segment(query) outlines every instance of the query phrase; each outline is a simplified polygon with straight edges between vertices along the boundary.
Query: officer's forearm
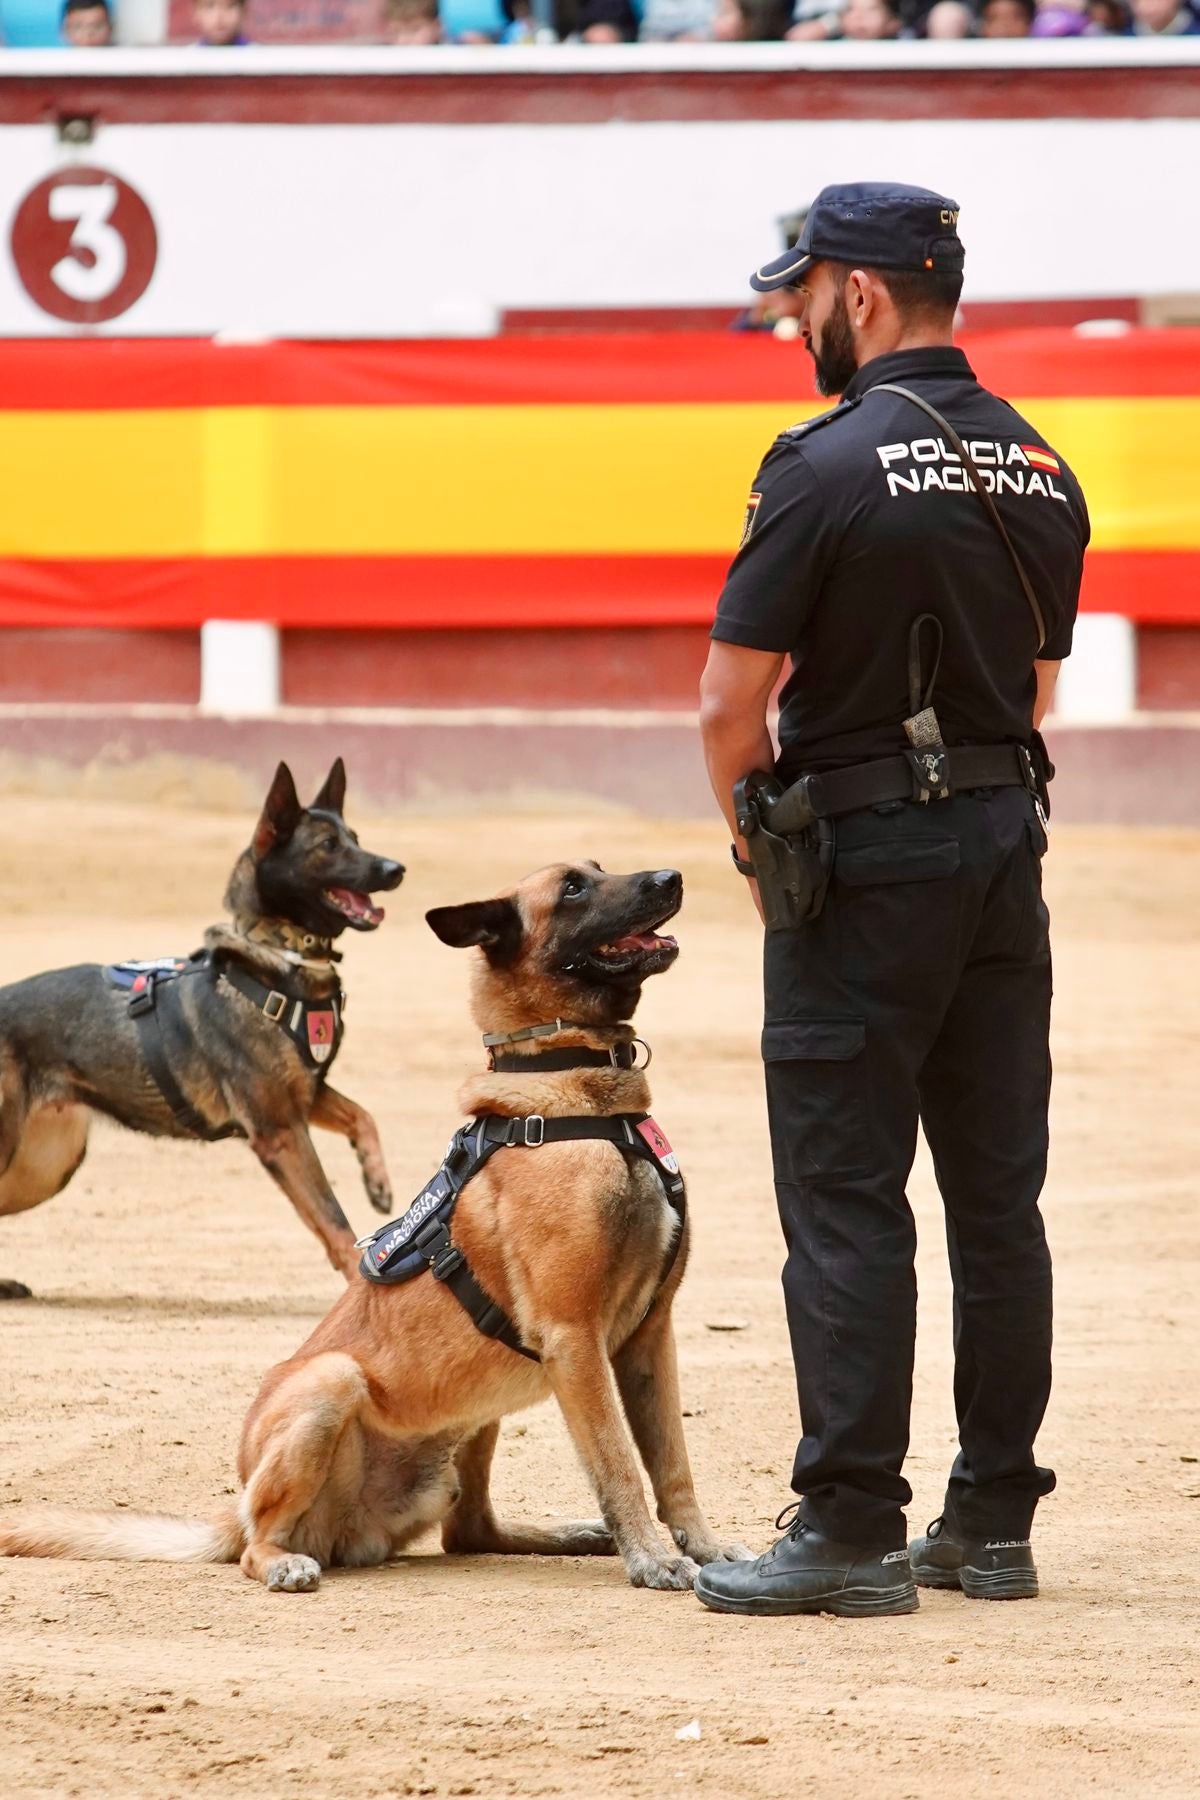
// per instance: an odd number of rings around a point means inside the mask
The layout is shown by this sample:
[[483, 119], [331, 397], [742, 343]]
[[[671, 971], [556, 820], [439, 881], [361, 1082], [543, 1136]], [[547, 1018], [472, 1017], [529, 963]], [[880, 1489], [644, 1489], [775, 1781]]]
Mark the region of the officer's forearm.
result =
[[1035, 729], [1039, 729], [1052, 701], [1061, 665], [1061, 660], [1036, 660], [1034, 666], [1037, 688], [1033, 712], [1033, 724]]
[[716, 800], [727, 822], [741, 858], [747, 855], [746, 845], [738, 833], [732, 797], [735, 784], [753, 770], [772, 771], [775, 751], [764, 718], [756, 720], [733, 715], [721, 704], [706, 700], [701, 706], [700, 727], [707, 770]]
[[772, 771], [774, 763], [774, 750], [766, 722], [767, 711], [783, 660], [781, 653], [759, 651], [719, 641], [712, 642], [700, 686], [700, 729], [707, 769], [717, 802], [729, 825], [740, 856], [745, 857], [747, 848], [738, 836], [732, 798], [735, 784], [753, 770]]

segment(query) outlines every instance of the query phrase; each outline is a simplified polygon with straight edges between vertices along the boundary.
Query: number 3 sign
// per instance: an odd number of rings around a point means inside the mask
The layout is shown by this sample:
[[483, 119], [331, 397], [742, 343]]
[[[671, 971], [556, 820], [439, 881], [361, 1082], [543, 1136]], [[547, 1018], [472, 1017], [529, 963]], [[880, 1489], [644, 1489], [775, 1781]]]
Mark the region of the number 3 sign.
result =
[[54, 317], [79, 324], [102, 323], [128, 310], [144, 294], [154, 272], [158, 237], [151, 213], [142, 198], [119, 177], [97, 167], [71, 166], [37, 184], [23, 198], [14, 217], [11, 232], [11, 250], [17, 272], [32, 301]]

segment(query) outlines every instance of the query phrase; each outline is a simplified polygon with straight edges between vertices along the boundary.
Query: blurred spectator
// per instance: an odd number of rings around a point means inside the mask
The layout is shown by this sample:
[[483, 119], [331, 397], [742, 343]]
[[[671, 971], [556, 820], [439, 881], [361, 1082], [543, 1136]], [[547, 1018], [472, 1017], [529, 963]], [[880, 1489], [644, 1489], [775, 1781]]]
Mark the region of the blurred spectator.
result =
[[988, 39], [1016, 39], [1030, 36], [1036, 9], [1034, 0], [984, 0], [979, 17], [979, 36]]
[[897, 37], [900, 27], [900, 19], [893, 0], [848, 0], [841, 14], [838, 34], [843, 40], [858, 41], [879, 41]]
[[414, 46], [436, 45], [443, 41], [443, 30], [438, 8], [438, 0], [384, 0], [381, 19], [381, 42], [391, 45]]
[[785, 34], [788, 41], [811, 41], [825, 39], [836, 35], [839, 16], [846, 0], [795, 0], [792, 15], [792, 24]]
[[1088, 35], [1131, 35], [1133, 28], [1131, 12], [1126, 0], [1090, 0], [1087, 7]]
[[[797, 338], [808, 300], [795, 288], [786, 287], [755, 298], [751, 305], [736, 316], [731, 327], [734, 331], [770, 331], [778, 338], [787, 340]], [[792, 250], [796, 247], [807, 220], [809, 208], [805, 206], [776, 220], [780, 232], [783, 250]]]
[[792, 11], [787, 0], [718, 0], [712, 31], [713, 38], [720, 42], [754, 42], [783, 40], [788, 31]]
[[226, 47], [245, 46], [251, 41], [244, 31], [246, 8], [245, 0], [193, 0], [193, 17], [198, 34], [197, 45], [209, 47]]
[[110, 47], [113, 43], [112, 23], [107, 0], [65, 0], [61, 18], [62, 36], [70, 46], [81, 48]]
[[961, 0], [937, 0], [926, 16], [924, 31], [926, 38], [933, 40], [955, 40], [971, 37], [974, 26], [974, 18], [968, 6]]
[[[557, 42], [557, 33], [549, 30], [548, 35], [534, 15], [531, 0], [502, 0], [502, 10], [506, 22], [496, 41], [505, 45], [524, 45], [535, 44], [542, 41]], [[480, 41], [489, 41], [481, 34]]]
[[1085, 34], [1087, 27], [1087, 18], [1082, 8], [1083, 0], [1040, 0], [1030, 35], [1039, 38], [1058, 38]]
[[578, 15], [578, 36], [582, 42], [598, 45], [604, 45], [635, 42], [638, 31], [638, 21], [629, 0], [582, 0]]
[[1131, 0], [1135, 34], [1150, 36], [1200, 35], [1200, 22], [1186, 5], [1179, 4], [1177, 0]]
[[706, 41], [713, 38], [716, 0], [645, 0], [639, 37], [643, 42], [687, 41]]

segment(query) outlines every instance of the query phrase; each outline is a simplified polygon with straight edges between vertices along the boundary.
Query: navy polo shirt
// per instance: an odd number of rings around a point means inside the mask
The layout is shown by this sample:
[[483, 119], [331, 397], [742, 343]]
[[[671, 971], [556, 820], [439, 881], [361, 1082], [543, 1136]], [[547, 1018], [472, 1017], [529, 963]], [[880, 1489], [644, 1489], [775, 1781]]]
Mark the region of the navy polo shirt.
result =
[[933, 613], [943, 622], [944, 648], [933, 702], [947, 743], [1027, 743], [1032, 727], [1037, 637], [1033, 617], [1007, 552], [955, 452], [924, 413], [898, 395], [870, 393], [876, 383], [896, 381], [922, 395], [956, 428], [990, 490], [1046, 616], [1044, 660], [1069, 655], [1089, 523], [1082, 491], [1064, 461], [1010, 405], [979, 385], [962, 350], [942, 347], [895, 351], [860, 367], [834, 410], [780, 435], [763, 461], [747, 506], [743, 537], [719, 601], [712, 636], [719, 641], [790, 655], [792, 668], [781, 695], [779, 773], [784, 777], [894, 754], [908, 745], [901, 725], [908, 712], [908, 630], [918, 614]]

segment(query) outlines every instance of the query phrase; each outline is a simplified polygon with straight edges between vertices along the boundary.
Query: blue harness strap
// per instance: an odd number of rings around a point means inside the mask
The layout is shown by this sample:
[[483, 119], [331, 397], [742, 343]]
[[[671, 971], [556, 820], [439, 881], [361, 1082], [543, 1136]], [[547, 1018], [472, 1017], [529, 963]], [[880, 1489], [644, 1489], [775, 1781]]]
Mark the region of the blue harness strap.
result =
[[[686, 1206], [685, 1184], [668, 1140], [649, 1114], [620, 1114], [608, 1116], [589, 1115], [555, 1118], [483, 1115], [458, 1129], [451, 1140], [441, 1166], [401, 1217], [359, 1241], [362, 1275], [377, 1284], [394, 1285], [408, 1281], [427, 1269], [449, 1288], [482, 1334], [494, 1338], [531, 1361], [542, 1359], [522, 1343], [516, 1325], [476, 1280], [461, 1249], [453, 1243], [449, 1227], [462, 1189], [496, 1151], [505, 1148], [538, 1148], [547, 1143], [584, 1140], [610, 1141], [627, 1153], [651, 1163], [682, 1223]], [[669, 1276], [683, 1231], [676, 1235], [659, 1287]]]

